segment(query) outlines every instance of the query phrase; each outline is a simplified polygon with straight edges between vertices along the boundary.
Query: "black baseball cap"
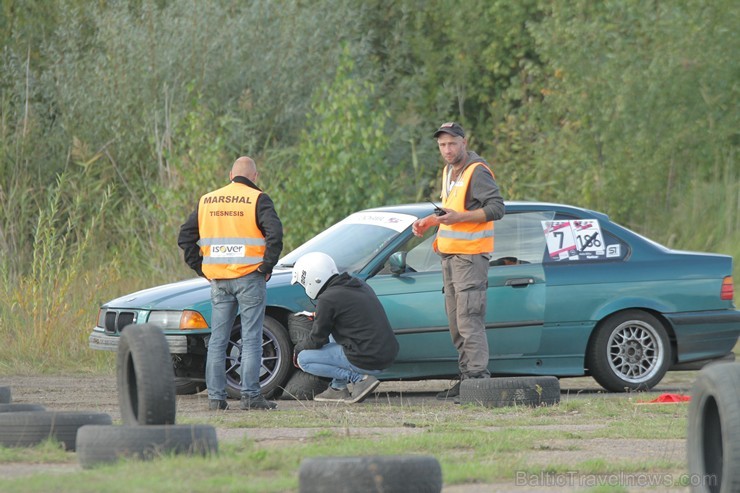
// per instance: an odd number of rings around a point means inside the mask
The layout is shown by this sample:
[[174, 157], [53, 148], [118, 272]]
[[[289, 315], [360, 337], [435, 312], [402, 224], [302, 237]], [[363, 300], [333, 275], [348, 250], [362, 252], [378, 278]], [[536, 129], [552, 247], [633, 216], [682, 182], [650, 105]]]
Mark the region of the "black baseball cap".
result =
[[442, 124], [439, 128], [434, 134], [434, 138], [436, 138], [442, 133], [446, 133], [454, 136], [465, 137], [465, 133], [462, 127], [458, 123], [454, 122], [447, 122]]

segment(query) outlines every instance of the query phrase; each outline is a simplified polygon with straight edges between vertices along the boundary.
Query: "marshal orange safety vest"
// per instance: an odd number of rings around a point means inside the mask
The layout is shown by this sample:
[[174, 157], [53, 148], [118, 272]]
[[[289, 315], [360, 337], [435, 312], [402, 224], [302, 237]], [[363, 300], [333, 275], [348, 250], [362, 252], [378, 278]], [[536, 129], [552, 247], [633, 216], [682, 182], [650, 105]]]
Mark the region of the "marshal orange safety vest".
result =
[[256, 222], [256, 210], [257, 200], [261, 192], [245, 185], [231, 182], [231, 184], [202, 196], [199, 202], [198, 221], [200, 238], [198, 242], [203, 257], [202, 268], [204, 275], [209, 279], [232, 279], [244, 276], [256, 270], [263, 261], [265, 250], [265, 239]]
[[[493, 220], [481, 223], [465, 222], [449, 225], [440, 224], [435, 243], [435, 247], [440, 253], [451, 254], [482, 254], [494, 252], [494, 225]], [[458, 211], [468, 211], [465, 207], [465, 200], [474, 170], [479, 166], [485, 166], [493, 177], [493, 173], [484, 163], [479, 162], [469, 165], [455, 183], [450, 191], [448, 190], [449, 174], [443, 175], [442, 193], [443, 207]]]

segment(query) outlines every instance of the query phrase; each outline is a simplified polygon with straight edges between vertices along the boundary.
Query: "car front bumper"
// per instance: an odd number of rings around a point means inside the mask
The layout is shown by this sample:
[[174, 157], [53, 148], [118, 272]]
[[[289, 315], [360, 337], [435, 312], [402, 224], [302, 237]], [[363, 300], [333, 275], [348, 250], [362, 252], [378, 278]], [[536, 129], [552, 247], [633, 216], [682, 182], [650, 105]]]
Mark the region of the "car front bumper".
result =
[[[94, 350], [117, 351], [120, 337], [106, 334], [102, 329], [96, 327], [89, 336], [89, 347]], [[187, 337], [183, 335], [164, 335], [169, 345], [171, 354], [187, 354], [188, 350], [187, 343]]]

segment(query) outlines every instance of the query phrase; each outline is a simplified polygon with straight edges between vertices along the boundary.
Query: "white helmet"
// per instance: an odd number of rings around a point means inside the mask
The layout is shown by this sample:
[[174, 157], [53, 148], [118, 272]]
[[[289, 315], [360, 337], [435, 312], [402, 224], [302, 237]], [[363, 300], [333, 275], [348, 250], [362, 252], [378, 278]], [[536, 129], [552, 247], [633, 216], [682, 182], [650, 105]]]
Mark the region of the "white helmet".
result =
[[309, 298], [316, 299], [319, 292], [329, 278], [338, 273], [337, 266], [330, 256], [321, 252], [313, 252], [304, 255], [297, 260], [293, 268], [291, 284], [299, 283], [303, 286]]

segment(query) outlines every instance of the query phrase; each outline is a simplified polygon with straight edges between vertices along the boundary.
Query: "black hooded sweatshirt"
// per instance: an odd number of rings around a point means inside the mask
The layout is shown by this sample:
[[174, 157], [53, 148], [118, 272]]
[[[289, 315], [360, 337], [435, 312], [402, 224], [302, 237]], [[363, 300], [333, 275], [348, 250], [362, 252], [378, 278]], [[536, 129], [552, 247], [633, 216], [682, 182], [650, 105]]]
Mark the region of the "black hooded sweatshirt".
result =
[[387, 368], [394, 362], [399, 350], [399, 346], [382, 305], [371, 287], [365, 282], [346, 273], [341, 273], [330, 278], [317, 296], [318, 303], [314, 320], [309, 338], [295, 347], [298, 352], [304, 349], [317, 349], [329, 343], [329, 335], [333, 336], [336, 342], [342, 346], [346, 357], [353, 365], [366, 370], [381, 370]]

